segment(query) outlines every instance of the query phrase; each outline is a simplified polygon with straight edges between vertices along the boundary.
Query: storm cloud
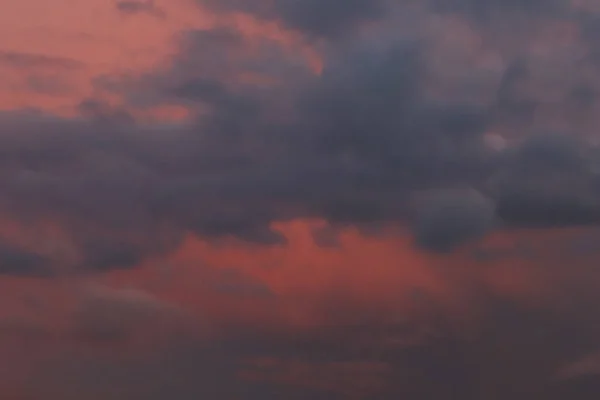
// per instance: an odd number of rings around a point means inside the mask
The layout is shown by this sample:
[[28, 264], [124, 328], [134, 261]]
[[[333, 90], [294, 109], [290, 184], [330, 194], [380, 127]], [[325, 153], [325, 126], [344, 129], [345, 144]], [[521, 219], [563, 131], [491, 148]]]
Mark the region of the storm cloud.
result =
[[9, 243], [0, 243], [0, 274], [13, 275], [49, 277], [54, 276], [53, 265], [52, 259], [47, 256], [17, 245]]
[[329, 38], [352, 32], [359, 24], [370, 21], [375, 21], [384, 17], [388, 4], [387, 0], [377, 0], [373, 1], [365, 0], [331, 0], [324, 2], [316, 0], [306, 0], [298, 1], [292, 0], [260, 1], [249, 3], [242, 0], [227, 0], [223, 1], [211, 0], [197, 0], [200, 4], [220, 10], [248, 12], [261, 18], [273, 20], [280, 19], [285, 25], [317, 38]]
[[[600, 284], [597, 262], [600, 246], [600, 6], [593, 0], [199, 0], [184, 2], [140, 0], [96, 1], [96, 5], [49, 12], [46, 28], [34, 30], [20, 23], [38, 24], [38, 18], [14, 18], [19, 25], [6, 30], [18, 39], [0, 50], [0, 69], [8, 75], [0, 95], [0, 294], [0, 390], [5, 398], [56, 399], [326, 399], [577, 400], [597, 397], [599, 384]], [[75, 17], [78, 26], [54, 27], [55, 16]], [[69, 88], [58, 95], [47, 82], [63, 82]], [[23, 105], [44, 104], [43, 110], [19, 107]]]
[[475, 190], [464, 190], [460, 191], [451, 191], [432, 193], [420, 205], [415, 228], [415, 240], [421, 247], [440, 252], [450, 251], [458, 244], [479, 238], [492, 228], [495, 221], [495, 212], [493, 203]]
[[[282, 1], [249, 3], [232, 1], [207, 4], [222, 13], [241, 11], [263, 18], [279, 18], [287, 26], [305, 33], [307, 44], [313, 36], [336, 38], [343, 32], [355, 32], [351, 40], [330, 40], [318, 49], [324, 67], [317, 74], [306, 61], [273, 38], [251, 38], [226, 22], [211, 28], [186, 30], [175, 37], [176, 51], [159, 66], [139, 76], [112, 76], [98, 81], [99, 88], [125, 96], [119, 107], [92, 97], [78, 104], [79, 117], [58, 117], [27, 111], [0, 114], [1, 213], [16, 221], [51, 220], [67, 235], [79, 265], [101, 270], [133, 266], [149, 256], [170, 253], [188, 232], [210, 239], [235, 238], [260, 244], [283, 245], [287, 239], [271, 228], [274, 222], [302, 218], [321, 218], [336, 226], [412, 225], [415, 216], [412, 202], [416, 192], [469, 186], [488, 198], [499, 226], [564, 226], [596, 224], [599, 218], [597, 167], [598, 152], [590, 139], [596, 119], [594, 43], [574, 31], [555, 44], [553, 31], [573, 26], [590, 36], [590, 21], [559, 1], [535, 19], [539, 3], [417, 2], [413, 11], [418, 26], [389, 27], [398, 14], [383, 12], [400, 6], [393, 2], [347, 2]], [[135, 111], [164, 106], [186, 107], [192, 117], [176, 123], [146, 123], [136, 119]], [[417, 237], [447, 237], [457, 243], [488, 230], [463, 225], [447, 232], [448, 224], [427, 223], [426, 235], [418, 228]], [[509, 28], [471, 24], [472, 15], [489, 14], [517, 24], [521, 11], [534, 21], [517, 41]], [[501, 148], [490, 146], [490, 131], [506, 144]], [[493, 216], [481, 210], [482, 227]], [[372, 23], [366, 34], [357, 27], [366, 21]], [[457, 209], [472, 210], [469, 198]], [[449, 218], [467, 224], [466, 214]], [[121, 5], [128, 11], [139, 6]]]

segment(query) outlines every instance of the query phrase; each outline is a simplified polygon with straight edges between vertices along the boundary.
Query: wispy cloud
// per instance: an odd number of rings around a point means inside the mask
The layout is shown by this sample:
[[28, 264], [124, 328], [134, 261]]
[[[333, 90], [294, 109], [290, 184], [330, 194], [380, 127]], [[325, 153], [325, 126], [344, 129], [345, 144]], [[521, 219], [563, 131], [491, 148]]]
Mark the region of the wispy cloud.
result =
[[155, 0], [120, 0], [115, 3], [115, 5], [118, 11], [126, 15], [146, 14], [158, 18], [163, 19], [167, 17], [166, 12], [153, 1]]
[[77, 60], [68, 58], [37, 53], [31, 53], [15, 51], [0, 51], [0, 64], [14, 68], [25, 69], [54, 69], [75, 70], [83, 68], [84, 64]]

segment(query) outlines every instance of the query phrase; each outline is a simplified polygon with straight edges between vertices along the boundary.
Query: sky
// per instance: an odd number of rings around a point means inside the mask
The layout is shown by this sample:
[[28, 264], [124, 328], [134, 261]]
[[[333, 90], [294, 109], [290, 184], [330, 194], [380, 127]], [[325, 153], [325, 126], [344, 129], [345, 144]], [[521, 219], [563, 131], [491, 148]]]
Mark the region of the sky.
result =
[[600, 394], [600, 136], [600, 2], [585, 0], [0, 0], [0, 392], [5, 400], [250, 400], [309, 399], [588, 400]]

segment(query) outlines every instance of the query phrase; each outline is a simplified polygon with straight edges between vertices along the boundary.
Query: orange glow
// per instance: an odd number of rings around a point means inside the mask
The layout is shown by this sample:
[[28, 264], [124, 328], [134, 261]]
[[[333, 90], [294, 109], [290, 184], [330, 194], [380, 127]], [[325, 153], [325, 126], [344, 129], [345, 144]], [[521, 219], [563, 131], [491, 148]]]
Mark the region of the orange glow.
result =
[[[470, 304], [471, 288], [480, 287], [515, 300], [546, 304], [554, 298], [567, 271], [560, 273], [560, 257], [530, 258], [519, 253], [519, 243], [527, 239], [532, 243], [533, 252], [537, 252], [546, 240], [569, 243], [569, 237], [575, 238], [587, 233], [584, 229], [568, 232], [502, 232], [492, 236], [479, 246], [495, 252], [509, 251], [509, 256], [479, 262], [474, 256], [476, 249], [470, 247], [453, 255], [441, 257], [426, 254], [414, 248], [410, 236], [404, 231], [392, 231], [380, 237], [366, 237], [352, 229], [340, 232], [339, 247], [318, 247], [311, 235], [313, 228], [323, 224], [317, 221], [297, 221], [274, 226], [288, 238], [288, 246], [272, 248], [246, 245], [235, 242], [212, 244], [191, 236], [184, 243], [168, 260], [153, 261], [141, 269], [111, 273], [106, 279], [119, 286], [137, 284], [161, 297], [182, 305], [205, 318], [223, 322], [237, 319], [253, 324], [277, 324], [304, 330], [332, 323], [331, 307], [354, 308], [358, 313], [378, 310], [388, 316], [390, 322], [407, 315], [423, 305], [415, 297], [422, 293], [434, 304], [449, 313], [464, 317], [477, 308], [477, 304]], [[245, 291], [220, 293], [214, 290], [226, 271], [236, 271], [249, 278], [252, 285], [261, 285], [269, 289], [275, 297], [256, 295], [243, 295]], [[591, 257], [583, 262], [593, 262]]]
[[[30, 338], [44, 338], [37, 353], [24, 352], [22, 369], [15, 369], [12, 382], [17, 382], [32, 364], [72, 349], [110, 356], [125, 357], [154, 350], [171, 337], [169, 332], [183, 331], [199, 340], [209, 340], [243, 327], [269, 332], [318, 333], [331, 327], [360, 324], [363, 319], [377, 317], [376, 323], [393, 324], [422, 320], [418, 314], [431, 312], [430, 307], [443, 312], [465, 329], [477, 321], [479, 307], [477, 295], [481, 290], [507, 298], [544, 307], [560, 306], [573, 284], [586, 281], [593, 287], [598, 288], [598, 278], [580, 272], [593, 264], [593, 258], [580, 254], [578, 274], [572, 274], [563, 268], [560, 256], [572, 241], [595, 232], [584, 229], [557, 231], [524, 231], [500, 232], [474, 246], [468, 246], [452, 255], [434, 256], [415, 249], [409, 236], [404, 230], [391, 230], [377, 237], [367, 237], [352, 229], [340, 231], [339, 247], [324, 248], [316, 245], [312, 236], [313, 229], [324, 225], [319, 221], [295, 221], [273, 226], [288, 238], [287, 246], [270, 248], [229, 241], [213, 243], [191, 236], [167, 259], [150, 260], [133, 270], [108, 272], [100, 276], [74, 276], [69, 274], [56, 280], [5, 277], [0, 280], [0, 322], [19, 334], [0, 341], [0, 354], [12, 355], [16, 340], [20, 346]], [[388, 370], [385, 364], [312, 364], [290, 359], [248, 359], [239, 376], [246, 380], [272, 381], [345, 393], [352, 392], [367, 395], [383, 390]], [[124, 302], [141, 300], [166, 304], [176, 312], [173, 316], [128, 333], [135, 335], [124, 342], [90, 342], [78, 336], [74, 318], [84, 301], [89, 285], [99, 285], [100, 295], [105, 289], [110, 301]], [[433, 333], [425, 326], [412, 337], [385, 336], [376, 340], [381, 348], [413, 345]], [[534, 250], [548, 247], [550, 242], [558, 252], [546, 256]], [[478, 260], [473, 254], [487, 249], [490, 259]], [[522, 247], [524, 243], [541, 257], [529, 257]], [[18, 234], [19, 228], [14, 226], [9, 230]]]

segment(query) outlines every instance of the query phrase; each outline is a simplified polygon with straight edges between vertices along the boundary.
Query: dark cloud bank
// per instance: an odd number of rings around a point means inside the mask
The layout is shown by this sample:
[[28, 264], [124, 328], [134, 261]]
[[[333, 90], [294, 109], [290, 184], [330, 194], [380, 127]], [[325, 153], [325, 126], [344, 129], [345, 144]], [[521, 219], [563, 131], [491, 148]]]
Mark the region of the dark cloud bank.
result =
[[[583, 6], [575, 9], [565, 1], [319, 1], [200, 1], [220, 12], [244, 11], [302, 33], [323, 53], [325, 69], [318, 77], [274, 41], [262, 40], [246, 53], [249, 40], [231, 27], [181, 33], [179, 50], [168, 66], [134, 79], [98, 81], [104, 89], [123, 91], [130, 104], [119, 110], [93, 99], [80, 104], [81, 118], [67, 119], [30, 112], [7, 112], [0, 115], [0, 210], [9, 218], [28, 223], [51, 220], [71, 237], [82, 267], [95, 270], [132, 267], [146, 257], [171, 251], [188, 231], [209, 239], [231, 237], [264, 245], [282, 245], [286, 238], [269, 228], [272, 222], [308, 217], [324, 218], [334, 226], [375, 227], [391, 223], [413, 227], [416, 244], [431, 251], [445, 253], [490, 231], [507, 227], [556, 228], [599, 224], [600, 220], [600, 150], [593, 141], [597, 124], [598, 42], [594, 40], [598, 16]], [[204, 350], [169, 353], [154, 364], [82, 367], [68, 363], [59, 375], [80, 374], [95, 385], [132, 385], [132, 375], [156, 385], [150, 397], [145, 386], [129, 398], [280, 398], [288, 394], [255, 386], [239, 387], [218, 380], [224, 375], [232, 379], [237, 366], [226, 357], [269, 353], [298, 358], [290, 349], [299, 349], [312, 360], [369, 359], [393, 365], [395, 386], [376, 398], [434, 399], [592, 399], [597, 395], [597, 376], [558, 381], [553, 374], [559, 367], [584, 355], [597, 344], [597, 313], [572, 312], [594, 303], [577, 295], [568, 311], [530, 309], [482, 294], [476, 299], [486, 311], [473, 338], [457, 336], [442, 318], [432, 317], [433, 329], [440, 337], [418, 346], [366, 353], [353, 347], [363, 335], [371, 338], [399, 327], [373, 321], [333, 327], [331, 331], [294, 342], [287, 334], [271, 337], [265, 332], [231, 339], [217, 356]], [[167, 104], [185, 105], [194, 115], [189, 123], [140, 124], [126, 110]], [[5, 255], [21, 273], [42, 261], [10, 250]], [[122, 12], [138, 12], [134, 2], [121, 2]], [[270, 79], [269, 84], [240, 79], [249, 75]], [[297, 398], [319, 398], [315, 393], [294, 392]]]
[[[270, 222], [302, 217], [321, 217], [336, 225], [412, 224], [417, 232], [417, 244], [438, 251], [447, 251], [498, 226], [560, 226], [596, 224], [600, 215], [597, 149], [585, 138], [593, 133], [596, 102], [596, 42], [589, 39], [590, 19], [558, 1], [546, 8], [532, 2], [447, 2], [417, 3], [350, 1], [283, 1], [205, 3], [222, 11], [243, 10], [319, 38], [326, 68], [317, 77], [275, 42], [264, 39], [248, 52], [249, 41], [234, 29], [226, 27], [180, 34], [180, 49], [168, 67], [126, 82], [107, 79], [97, 83], [105, 89], [125, 91], [132, 107], [177, 104], [189, 107], [198, 116], [188, 124], [138, 125], [126, 109], [116, 109], [91, 98], [80, 105], [81, 119], [65, 119], [28, 112], [8, 112], [1, 115], [0, 162], [3, 192], [0, 206], [5, 214], [23, 221], [46, 219], [57, 221], [72, 237], [85, 265], [100, 269], [133, 265], [149, 254], [171, 250], [185, 231], [212, 238], [231, 236], [263, 244], [282, 244], [286, 239], [269, 228]], [[582, 34], [557, 45], [550, 34], [558, 23], [580, 28]], [[402, 13], [411, 15], [419, 27], [392, 28], [387, 22]], [[273, 80], [270, 84], [255, 84], [239, 78], [249, 74]], [[480, 13], [506, 22], [498, 24], [479, 25]], [[434, 193], [435, 202], [413, 201], [424, 193]], [[364, 34], [357, 29], [365, 21], [378, 22]], [[121, 2], [121, 9], [134, 11], [143, 6]], [[515, 37], [512, 30], [522, 29], [525, 36]], [[506, 147], [494, 132], [506, 135]]]

